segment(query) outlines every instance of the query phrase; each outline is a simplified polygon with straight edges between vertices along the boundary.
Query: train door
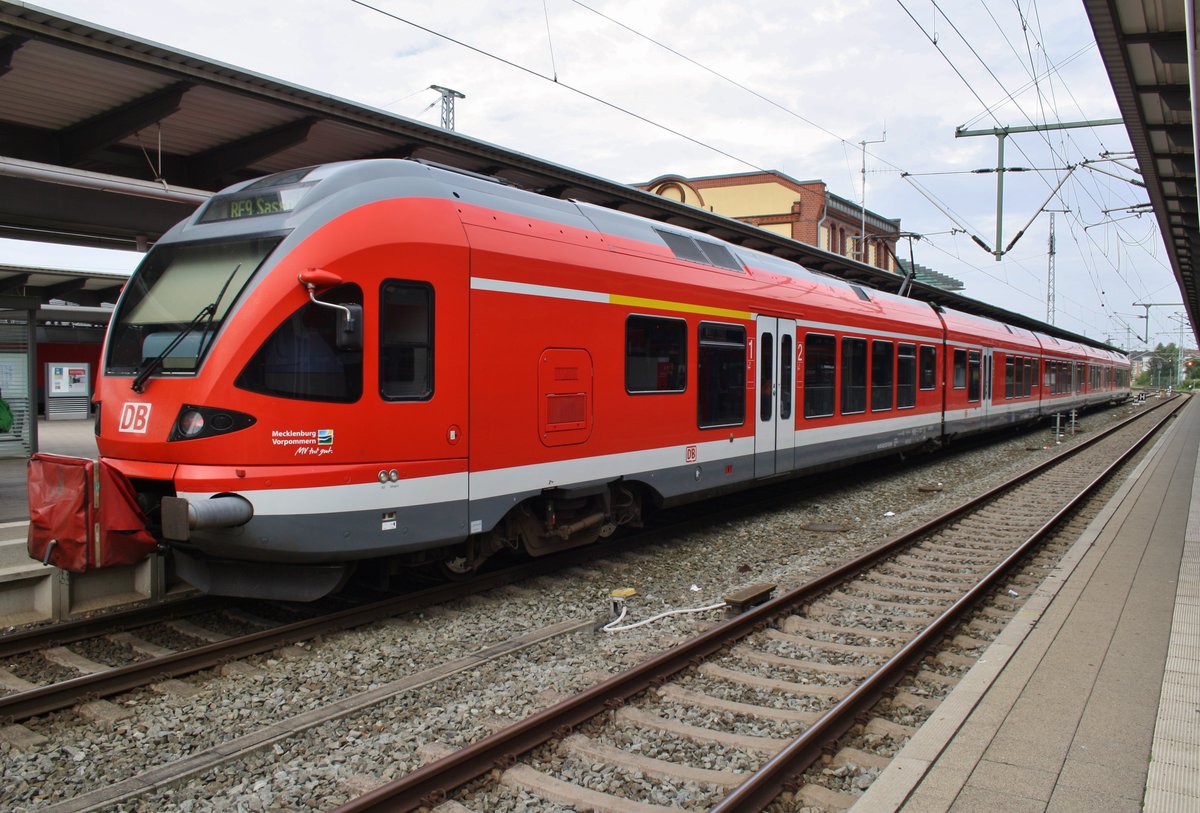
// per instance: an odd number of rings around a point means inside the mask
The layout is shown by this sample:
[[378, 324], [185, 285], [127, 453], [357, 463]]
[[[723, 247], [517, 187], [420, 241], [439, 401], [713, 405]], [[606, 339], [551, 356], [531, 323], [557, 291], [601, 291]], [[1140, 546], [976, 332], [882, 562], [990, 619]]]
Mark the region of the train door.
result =
[[[411, 539], [443, 539], [461, 535], [467, 523], [467, 487], [468, 413], [467, 380], [468, 337], [463, 320], [467, 310], [467, 287], [459, 269], [445, 262], [429, 264], [424, 273], [384, 279], [378, 291], [378, 392], [382, 403], [376, 419], [365, 421], [375, 434], [371, 453], [396, 464], [390, 472], [392, 482], [401, 482], [396, 491], [401, 516], [383, 522], [384, 530], [397, 529]], [[430, 489], [424, 499], [438, 501], [440, 509], [423, 517], [415, 515], [405, 522], [404, 503], [423, 488]]]
[[754, 355], [756, 390], [755, 477], [765, 477], [789, 471], [794, 467], [795, 425], [795, 380], [796, 338], [795, 321], [759, 315], [757, 322], [757, 349]]
[[981, 414], [986, 417], [993, 411], [992, 397], [993, 389], [993, 349], [985, 347], [982, 351], [982, 385]]

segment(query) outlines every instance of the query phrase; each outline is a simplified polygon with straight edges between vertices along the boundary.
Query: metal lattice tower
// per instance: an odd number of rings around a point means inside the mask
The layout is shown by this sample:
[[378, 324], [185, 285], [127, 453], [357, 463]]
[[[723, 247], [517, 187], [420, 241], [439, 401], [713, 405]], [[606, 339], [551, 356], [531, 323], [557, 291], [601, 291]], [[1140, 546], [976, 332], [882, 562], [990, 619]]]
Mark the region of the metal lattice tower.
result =
[[1055, 256], [1056, 252], [1055, 239], [1055, 213], [1051, 210], [1049, 221], [1048, 254], [1048, 280], [1046, 321], [1052, 326], [1055, 322]]
[[440, 93], [442, 98], [441, 119], [441, 127], [451, 131], [455, 130], [454, 111], [454, 107], [455, 99], [461, 99], [465, 98], [465, 94], [446, 87], [431, 84], [430, 88]]

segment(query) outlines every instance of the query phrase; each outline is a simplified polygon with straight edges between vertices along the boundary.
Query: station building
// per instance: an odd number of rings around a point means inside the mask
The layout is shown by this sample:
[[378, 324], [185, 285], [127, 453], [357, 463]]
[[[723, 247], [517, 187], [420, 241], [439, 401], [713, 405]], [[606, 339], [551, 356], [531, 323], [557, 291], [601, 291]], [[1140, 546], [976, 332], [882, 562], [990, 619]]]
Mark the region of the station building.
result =
[[637, 187], [661, 196], [721, 214], [827, 251], [891, 272], [900, 273], [896, 258], [896, 244], [900, 231], [900, 220], [886, 218], [829, 191], [823, 180], [798, 181], [779, 171], [767, 171], [692, 178], [675, 175], [664, 175]]
[[128, 274], [69, 270], [0, 264], [0, 394], [13, 418], [9, 432], [0, 432], [0, 457], [26, 457], [37, 449], [37, 415], [53, 419], [88, 419], [105, 328]]

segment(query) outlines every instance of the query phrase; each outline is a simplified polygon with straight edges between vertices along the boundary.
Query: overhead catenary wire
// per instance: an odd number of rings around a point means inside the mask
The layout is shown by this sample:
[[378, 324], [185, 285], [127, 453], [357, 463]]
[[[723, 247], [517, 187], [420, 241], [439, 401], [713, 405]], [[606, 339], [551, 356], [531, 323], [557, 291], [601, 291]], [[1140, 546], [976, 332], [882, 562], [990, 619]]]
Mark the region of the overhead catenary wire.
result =
[[[558, 77], [555, 59], [551, 56], [551, 71], [549, 75], [496, 55], [482, 48], [468, 44], [375, 6], [365, 0], [351, 0], [358, 5], [445, 40], [539, 78], [622, 113], [704, 148], [712, 151], [759, 171], [767, 171], [757, 162], [746, 159], [668, 126], [564, 82]], [[845, 145], [850, 145], [850, 141], [833, 130], [754, 89], [720, 72], [685, 54], [682, 50], [663, 43], [604, 13], [579, 0], [571, 0], [575, 5], [610, 22], [635, 36], [645, 40], [729, 84], [782, 111]], [[1047, 58], [1045, 70], [1037, 71], [1037, 60], [1031, 60], [1030, 67], [1033, 77], [1032, 84], [1036, 87], [1039, 81], [1048, 80], [1053, 83], [1059, 79], [1063, 67], [1076, 59], [1094, 46], [1089, 44], [1075, 50], [1071, 55], [1055, 64]], [[954, 224], [964, 226], [970, 221], [964, 216], [954, 212], [954, 208], [944, 201], [940, 201], [939, 208]], [[977, 59], [981, 59], [979, 55], [941, 8], [936, 6], [938, 14], [949, 23], [963, 41], [975, 54]], [[553, 45], [548, 17], [548, 6], [544, 0], [543, 9], [547, 40], [553, 55]], [[1007, 100], [1011, 98], [1015, 103], [1018, 93], [1010, 93], [998, 76], [989, 69], [990, 73], [1004, 91]], [[987, 108], [965, 75], [956, 70], [960, 78], [973, 93], [981, 105]], [[901, 167], [872, 153], [871, 157], [899, 172]], [[1073, 213], [1070, 217], [1075, 226], [1082, 226], [1083, 222]], [[1047, 143], [1056, 154], [1068, 150], [1065, 143], [1057, 149]], [[1096, 192], [1086, 189], [1081, 193], [1096, 200]], [[943, 52], [942, 56], [953, 68], [954, 62]], [[1040, 43], [1034, 38], [1040, 53], [1044, 53]], [[1098, 179], [1089, 179], [1089, 183], [1095, 185]], [[904, 3], [900, 1], [900, 6], [907, 13]], [[1057, 166], [1052, 172], [1059, 175]], [[1009, 48], [1016, 50], [1010, 41]], [[1039, 94], [1046, 93], [1038, 87]], [[1048, 187], [1053, 187], [1054, 183], [1047, 183]], [[1084, 241], [1084, 245], [1089, 245], [1091, 241]], [[932, 40], [937, 47], [936, 37]], [[1067, 208], [1075, 209], [1067, 203]], [[1103, 197], [1109, 197], [1106, 191]]]
[[530, 75], [566, 89], [576, 94], [706, 149], [710, 150], [761, 172], [766, 172], [767, 170], [753, 162], [689, 135], [574, 86], [488, 51], [432, 29], [394, 13], [381, 8], [363, 0], [349, 0], [349, 2], [404, 24]]
[[[979, 93], [955, 63], [938, 43], [936, 37], [931, 36], [905, 5], [903, 0], [896, 0], [900, 6], [912, 21], [918, 27], [971, 93], [991, 117], [1000, 126], [1000, 122], [992, 109], [984, 103]], [[933, 6], [941, 16], [951, 27], [970, 51], [999, 86], [1007, 93], [1004, 84], [987, 63], [935, 0], [930, 0]], [[1068, 205], [1065, 207], [1072, 210], [1068, 215], [1074, 225], [1070, 230], [1072, 238], [1082, 252], [1075, 226], [1083, 226], [1074, 208]], [[1109, 310], [1103, 296], [1103, 287], [1099, 286], [1093, 269], [1088, 268], [1093, 277], [1093, 281], [1097, 283], [1097, 290], [1101, 292], [1101, 309]], [[1043, 139], [1054, 155], [1062, 160], [1047, 134], [1043, 134]], [[1077, 184], [1096, 204], [1099, 209], [1102, 205], [1085, 185]], [[1013, 103], [1023, 116], [1032, 124], [1033, 120], [1013, 97]], [[1018, 142], [1016, 146], [1019, 152], [1029, 161], [1028, 155]], [[973, 237], [981, 247], [987, 244]], [[1129, 282], [1122, 276], [1122, 280], [1129, 287]], [[1044, 177], [1047, 186], [1052, 186]], [[1068, 166], [1071, 162], [1064, 161]]]

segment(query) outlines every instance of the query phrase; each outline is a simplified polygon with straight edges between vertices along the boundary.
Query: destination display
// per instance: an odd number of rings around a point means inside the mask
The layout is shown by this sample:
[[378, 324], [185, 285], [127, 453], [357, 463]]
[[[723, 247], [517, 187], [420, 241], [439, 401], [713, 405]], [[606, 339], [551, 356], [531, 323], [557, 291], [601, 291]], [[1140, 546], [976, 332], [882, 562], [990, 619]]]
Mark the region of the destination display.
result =
[[199, 222], [209, 222], [241, 219], [283, 213], [293, 210], [307, 189], [294, 187], [287, 189], [236, 193], [214, 197], [201, 217]]

